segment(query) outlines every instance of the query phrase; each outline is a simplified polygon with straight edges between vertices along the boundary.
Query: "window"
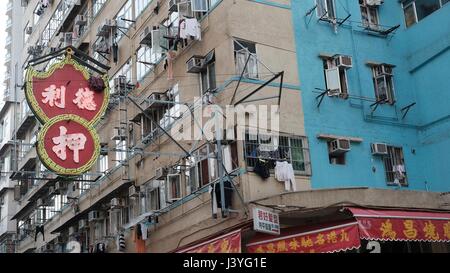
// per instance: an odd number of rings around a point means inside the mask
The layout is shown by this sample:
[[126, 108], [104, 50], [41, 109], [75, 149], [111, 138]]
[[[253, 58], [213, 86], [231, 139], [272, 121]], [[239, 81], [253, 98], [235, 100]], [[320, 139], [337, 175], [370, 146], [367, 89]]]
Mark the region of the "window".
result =
[[143, 46], [138, 49], [137, 54], [137, 80], [140, 81], [144, 80], [144, 78], [152, 69], [153, 71], [153, 65], [157, 63], [162, 57], [162, 56], [161, 52], [156, 51], [151, 47], [145, 46]]
[[359, 0], [360, 7], [362, 19], [362, 22], [363, 26], [372, 29], [378, 29], [379, 27], [379, 20], [378, 9], [379, 5], [369, 5], [367, 4], [367, 0]]
[[160, 187], [161, 181], [152, 181], [146, 187], [146, 202], [145, 200], [146, 206], [146, 210], [147, 212], [152, 211], [156, 211], [160, 210], [161, 206], [160, 191]]
[[[247, 78], [258, 78], [258, 64], [256, 52], [256, 47], [255, 43], [238, 40], [234, 40], [234, 52], [237, 74], [241, 75], [244, 70], [243, 76]], [[244, 71], [245, 65], [247, 61], [249, 59], [247, 66]]]
[[119, 28], [121, 29], [116, 31], [116, 41], [119, 41], [124, 35], [132, 25], [133, 16], [132, 1], [128, 0], [122, 8], [118, 13], [115, 18], [115, 19]]
[[247, 167], [254, 168], [258, 159], [261, 159], [272, 162], [274, 167], [276, 161], [283, 161], [285, 160], [292, 164], [295, 171], [305, 174], [310, 174], [309, 155], [306, 137], [281, 135], [277, 136], [276, 135], [264, 134], [253, 135], [247, 132], [245, 138], [244, 149], [245, 159]]
[[177, 174], [169, 174], [167, 177], [167, 199], [169, 203], [174, 202], [182, 198], [181, 185], [181, 176], [178, 172]]
[[163, 117], [160, 121], [160, 126], [164, 128], [167, 128], [173, 125], [173, 123], [182, 117], [180, 101], [180, 96], [178, 88], [178, 84], [177, 84], [173, 87], [167, 93], [168, 97], [170, 101], [174, 102], [173, 106], [167, 110], [166, 111]]
[[116, 162], [116, 166], [118, 166], [124, 161], [127, 159], [127, 142], [124, 140], [116, 140], [116, 154], [115, 152], [116, 158], [115, 157]]
[[373, 67], [373, 77], [374, 81], [375, 93], [377, 101], [384, 102], [391, 104], [395, 104], [395, 96], [393, 78], [393, 66], [386, 64], [382, 64]]
[[406, 169], [405, 168], [403, 149], [399, 147], [395, 147], [389, 146], [388, 149], [388, 155], [384, 158], [384, 162], [386, 175], [386, 180], [389, 185], [399, 185], [406, 186], [408, 185]]
[[120, 76], [125, 76], [127, 80], [127, 82], [130, 82], [132, 79], [132, 62], [130, 58], [119, 70], [111, 79], [109, 83], [110, 87], [112, 88], [111, 93], [115, 93], [119, 90], [115, 90], [114, 85], [114, 80]]
[[347, 56], [338, 56], [331, 58], [326, 58], [323, 60], [326, 88], [330, 96], [339, 96], [342, 98], [347, 98], [349, 91], [348, 85], [347, 70], [352, 67], [352, 61], [351, 57]]
[[144, 11], [153, 0], [135, 0], [135, 11], [136, 19]]
[[213, 56], [208, 60], [206, 60], [207, 62], [205, 69], [200, 73], [201, 93], [204, 95], [209, 92], [211, 92], [215, 90], [217, 86], [216, 81], [215, 58], [213, 52], [212, 54]]
[[439, 9], [449, 2], [449, 0], [405, 0], [402, 4], [404, 12], [406, 26], [408, 27], [415, 24], [420, 21], [427, 16], [431, 14], [435, 11]]
[[108, 155], [101, 155], [99, 159], [99, 172], [104, 173], [108, 170]]
[[316, 0], [317, 8], [317, 14], [319, 18], [323, 18], [334, 19], [336, 18], [336, 14], [335, 9], [334, 0]]
[[107, 0], [94, 0], [92, 6], [92, 11], [93, 17], [96, 17], [97, 15], [103, 7]]

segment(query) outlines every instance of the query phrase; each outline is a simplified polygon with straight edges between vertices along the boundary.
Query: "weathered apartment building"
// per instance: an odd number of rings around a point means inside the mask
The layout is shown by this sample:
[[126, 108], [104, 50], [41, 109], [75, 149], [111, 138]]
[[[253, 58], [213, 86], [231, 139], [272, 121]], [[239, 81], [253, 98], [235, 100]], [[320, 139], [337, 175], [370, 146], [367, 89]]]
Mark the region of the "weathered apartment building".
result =
[[22, 32], [21, 19], [22, 8], [19, 1], [8, 1], [6, 8], [6, 34], [7, 32], [5, 47], [6, 51], [5, 58], [6, 73], [4, 79], [4, 90], [2, 90], [2, 98], [0, 114], [0, 164], [1, 168], [0, 183], [0, 252], [5, 253], [12, 253], [15, 251], [14, 244], [14, 238], [16, 230], [16, 222], [10, 220], [16, 211], [16, 202], [14, 202], [14, 181], [10, 179], [11, 172], [15, 167], [17, 160], [13, 160], [18, 156], [16, 153], [13, 130], [23, 116], [20, 112], [20, 106], [15, 90], [20, 89], [16, 85], [21, 85], [23, 72], [20, 63], [20, 56], [22, 52], [23, 36], [13, 34]]
[[[445, 70], [439, 70], [448, 59], [448, 29], [437, 27], [448, 19], [448, 1], [308, 0], [234, 0], [137, 0], [119, 1], [21, 1], [21, 30], [16, 32], [24, 38], [22, 54], [16, 58], [19, 76], [31, 65], [38, 70], [46, 70], [61, 59], [60, 50], [70, 46], [76, 49], [74, 56], [94, 73], [105, 72], [109, 75], [111, 93], [108, 111], [96, 127], [101, 139], [101, 155], [95, 167], [82, 177], [60, 177], [48, 171], [41, 163], [34, 147], [41, 126], [27, 106], [23, 89], [28, 83], [18, 76], [13, 92], [19, 120], [12, 127], [11, 163], [3, 172], [10, 183], [7, 191], [17, 202], [11, 204], [11, 240], [16, 252], [331, 252], [345, 251], [366, 252], [447, 252], [450, 233], [449, 196], [444, 153], [447, 141], [448, 114]], [[276, 236], [256, 232], [253, 224], [255, 207], [279, 213], [280, 234]], [[294, 170], [295, 188], [277, 181], [274, 162], [289, 162]], [[238, 138], [221, 140], [222, 130], [213, 129], [213, 137], [206, 137], [211, 125], [206, 115], [225, 116], [227, 132]], [[248, 106], [237, 113], [248, 122], [243, 126], [219, 111], [228, 105]], [[252, 113], [250, 106], [279, 106], [278, 116], [259, 116]], [[266, 132], [252, 130], [270, 125], [249, 123], [259, 118], [265, 121], [280, 118], [279, 127]], [[202, 140], [177, 138], [201, 127]], [[204, 117], [194, 115], [209, 104], [221, 106], [206, 112]], [[8, 155], [2, 147], [0, 156]]]
[[[23, 18], [24, 46], [20, 66], [24, 74], [29, 61], [51, 53], [70, 45], [109, 67], [111, 98], [107, 113], [97, 127], [102, 143], [102, 152], [96, 168], [81, 177], [74, 178], [60, 177], [48, 172], [40, 162], [35, 149], [25, 149], [35, 144], [37, 133], [41, 126], [32, 115], [26, 114], [14, 131], [21, 155], [16, 169], [10, 176], [17, 184], [15, 190], [18, 209], [12, 219], [17, 220], [17, 233], [15, 244], [17, 252], [57, 252], [68, 251], [79, 243], [82, 252], [98, 251], [104, 247], [110, 252], [170, 252], [199, 241], [220, 236], [228, 232], [248, 227], [251, 222], [250, 201], [286, 192], [285, 185], [271, 177], [263, 181], [253, 171], [257, 164], [261, 144], [271, 152], [272, 159], [286, 160], [294, 165], [297, 190], [310, 189], [309, 181], [310, 171], [307, 139], [304, 135], [294, 40], [290, 10], [285, 7], [289, 1], [223, 1], [217, 0], [195, 1], [144, 0], [112, 1], [101, 0], [85, 1], [23, 1]], [[180, 134], [189, 127], [195, 128], [207, 118], [188, 119], [189, 110], [195, 112], [201, 105], [245, 105], [249, 104], [279, 106], [281, 138], [272, 141], [270, 133], [253, 137], [252, 128], [239, 130], [232, 121], [227, 126], [243, 136], [236, 141], [194, 140], [173, 141], [170, 128], [179, 128]], [[20, 87], [17, 94], [21, 112], [27, 112], [28, 107]], [[198, 27], [199, 31], [185, 35], [180, 27], [183, 23], [189, 28]], [[33, 65], [37, 69], [46, 69], [58, 59]], [[220, 181], [224, 183], [225, 203], [211, 199], [221, 198]], [[145, 241], [134, 237], [141, 232], [139, 224], [146, 228]], [[219, 211], [214, 210], [213, 203], [218, 203]], [[116, 247], [122, 242], [126, 248]], [[250, 112], [245, 118], [253, 118]]]

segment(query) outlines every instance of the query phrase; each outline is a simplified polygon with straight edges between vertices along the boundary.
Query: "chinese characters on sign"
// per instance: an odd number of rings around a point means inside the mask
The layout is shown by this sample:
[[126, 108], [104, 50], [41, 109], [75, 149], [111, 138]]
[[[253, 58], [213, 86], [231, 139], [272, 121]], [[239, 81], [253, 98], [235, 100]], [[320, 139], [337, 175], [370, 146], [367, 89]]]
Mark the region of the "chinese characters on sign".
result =
[[176, 253], [241, 253], [241, 229], [233, 232], [194, 246], [179, 251]]
[[410, 219], [392, 218], [393, 219], [373, 218], [365, 218], [363, 225], [361, 219], [359, 226], [362, 238], [370, 240], [387, 240], [406, 241], [410, 240], [419, 241], [450, 241], [450, 221], [438, 220]]
[[356, 223], [351, 223], [319, 230], [306, 232], [285, 232], [280, 236], [273, 238], [263, 238], [247, 245], [247, 249], [249, 253], [320, 253], [344, 251], [361, 247], [358, 231], [358, 227]]
[[76, 164], [80, 162], [79, 157], [79, 151], [84, 150], [87, 139], [85, 135], [81, 133], [75, 134], [67, 134], [68, 129], [62, 125], [60, 128], [60, 136], [52, 138], [55, 145], [52, 149], [59, 158], [63, 160], [67, 160], [67, 147], [73, 152], [73, 160]]
[[[107, 87], [102, 91], [92, 91], [89, 81], [90, 77], [89, 71], [71, 58], [72, 53], [68, 53], [64, 60], [51, 66], [48, 72], [39, 72], [30, 67], [26, 77], [26, 96], [28, 104], [39, 120], [44, 126], [39, 135], [37, 150], [42, 163], [50, 170], [60, 175], [80, 175], [90, 170], [97, 160], [100, 153], [100, 143], [99, 138], [93, 127], [105, 112], [109, 101], [109, 91]], [[100, 79], [104, 81], [104, 86], [107, 86], [107, 76]]]
[[279, 215], [276, 213], [270, 211], [255, 207], [253, 210], [254, 226], [254, 230], [260, 232], [274, 235], [278, 235], [280, 234], [280, 230]]

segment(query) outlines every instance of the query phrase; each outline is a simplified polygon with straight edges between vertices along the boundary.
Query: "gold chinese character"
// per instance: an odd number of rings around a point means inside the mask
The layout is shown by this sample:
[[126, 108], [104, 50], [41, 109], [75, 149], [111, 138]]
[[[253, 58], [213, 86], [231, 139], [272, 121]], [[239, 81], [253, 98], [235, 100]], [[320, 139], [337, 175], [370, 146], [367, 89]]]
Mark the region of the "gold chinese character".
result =
[[413, 239], [417, 238], [417, 229], [414, 228], [414, 221], [412, 220], [406, 220], [403, 222], [405, 229], [403, 232], [405, 236], [409, 239]]
[[263, 246], [259, 246], [255, 251], [257, 253], [264, 253], [265, 252]]
[[212, 243], [208, 245], [208, 253], [214, 253], [215, 252], [215, 248], [213, 243]]
[[300, 249], [300, 245], [296, 239], [294, 238], [295, 239], [291, 239], [293, 240], [289, 243], [290, 249], [296, 251], [299, 247]]
[[423, 230], [425, 232], [425, 236], [427, 239], [438, 240], [439, 240], [439, 235], [436, 231], [436, 227], [430, 222], [432, 221], [429, 221], [425, 223], [425, 226]]
[[277, 244], [277, 252], [287, 252], [288, 250], [286, 245], [286, 241], [282, 240], [284, 241], [279, 241]]
[[321, 245], [325, 244], [326, 240], [325, 241], [325, 236], [323, 234], [319, 233], [316, 238], [316, 243], [317, 245]]
[[450, 220], [448, 223], [444, 224], [444, 236], [448, 238], [449, 240], [450, 238]]
[[228, 253], [229, 249], [229, 241], [227, 240], [223, 240], [220, 247], [221, 248], [221, 252], [224, 253]]
[[343, 229], [342, 231], [341, 229], [340, 239], [341, 237], [340, 242], [344, 242], [344, 241], [348, 242], [349, 241], [349, 237], [347, 232]]
[[312, 239], [308, 236], [309, 237], [305, 237], [301, 238], [301, 246], [305, 248], [312, 247], [314, 246], [314, 243]]
[[337, 243], [337, 235], [335, 231], [330, 232], [327, 236], [327, 242], [330, 243]]
[[276, 246], [272, 243], [271, 243], [267, 245], [267, 253], [274, 253], [276, 252], [275, 247]]
[[390, 220], [386, 220], [385, 222], [381, 224], [381, 228], [380, 229], [382, 232], [382, 237], [385, 238], [395, 239], [396, 237], [396, 233], [393, 229], [392, 222], [391, 224]]

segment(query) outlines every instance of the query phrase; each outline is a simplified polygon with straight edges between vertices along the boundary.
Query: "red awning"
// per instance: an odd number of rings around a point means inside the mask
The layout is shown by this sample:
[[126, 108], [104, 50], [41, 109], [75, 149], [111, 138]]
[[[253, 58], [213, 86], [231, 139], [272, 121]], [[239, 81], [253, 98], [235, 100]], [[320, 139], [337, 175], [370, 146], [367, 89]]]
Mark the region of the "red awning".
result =
[[361, 239], [371, 240], [392, 241], [417, 241], [440, 242], [450, 242], [450, 213], [432, 212], [407, 211], [393, 210], [379, 210], [355, 208], [347, 208], [357, 220]]
[[240, 229], [227, 234], [226, 234], [210, 240], [200, 243], [199, 244], [176, 251], [176, 253], [241, 253], [241, 231]]
[[356, 249], [360, 247], [360, 242], [358, 230], [358, 222], [351, 222], [341, 223], [330, 226], [319, 226], [299, 229], [298, 228], [283, 230], [280, 236], [263, 235], [261, 234], [247, 245], [247, 251], [250, 253], [330, 253]]

